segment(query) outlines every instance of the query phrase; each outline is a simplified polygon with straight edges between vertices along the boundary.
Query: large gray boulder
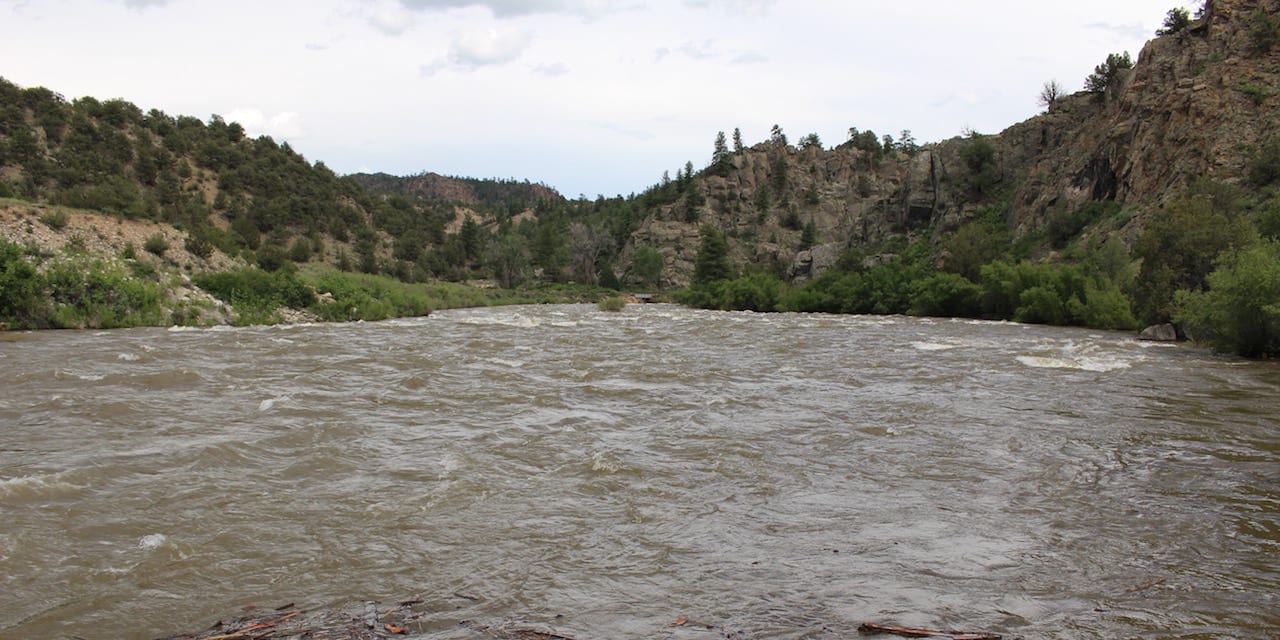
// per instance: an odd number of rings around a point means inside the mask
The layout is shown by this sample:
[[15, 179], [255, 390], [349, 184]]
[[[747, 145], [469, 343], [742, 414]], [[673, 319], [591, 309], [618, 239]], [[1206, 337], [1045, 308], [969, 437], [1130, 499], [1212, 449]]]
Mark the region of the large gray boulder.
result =
[[1177, 327], [1172, 324], [1167, 323], [1163, 324], [1154, 325], [1144, 328], [1139, 334], [1138, 339], [1142, 340], [1162, 342], [1174, 342], [1179, 340], [1179, 333]]

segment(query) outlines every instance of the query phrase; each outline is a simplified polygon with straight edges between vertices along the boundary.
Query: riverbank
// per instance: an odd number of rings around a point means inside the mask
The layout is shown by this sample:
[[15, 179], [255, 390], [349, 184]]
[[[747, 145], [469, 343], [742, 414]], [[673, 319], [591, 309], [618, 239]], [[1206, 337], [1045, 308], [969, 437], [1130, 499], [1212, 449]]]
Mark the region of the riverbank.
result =
[[286, 263], [270, 271], [210, 248], [189, 247], [184, 233], [170, 225], [119, 218], [51, 205], [2, 200], [0, 210], [0, 326], [12, 330], [60, 328], [101, 329], [147, 326], [208, 326], [350, 321], [422, 316], [439, 309], [539, 303], [594, 303], [618, 293], [614, 290], [582, 285], [547, 285], [517, 290], [498, 289], [485, 279], [468, 282], [404, 282], [394, 277], [341, 271], [323, 262]]

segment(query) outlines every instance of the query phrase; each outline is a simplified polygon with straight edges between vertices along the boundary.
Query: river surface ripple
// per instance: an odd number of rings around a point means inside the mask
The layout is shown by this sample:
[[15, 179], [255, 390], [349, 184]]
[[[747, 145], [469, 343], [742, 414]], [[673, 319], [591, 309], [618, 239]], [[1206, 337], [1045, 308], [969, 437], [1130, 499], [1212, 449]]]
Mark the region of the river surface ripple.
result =
[[541, 623], [578, 638], [663, 638], [678, 617], [735, 630], [750, 638], [849, 638], [862, 621], [990, 631], [1029, 638], [1272, 638], [1280, 631], [1280, 373], [1276, 362], [1246, 362], [1187, 347], [1144, 344], [1119, 334], [996, 323], [906, 318], [704, 312], [663, 305], [631, 305], [619, 314], [576, 305], [456, 310], [421, 319], [310, 326], [0, 334], [0, 638], [147, 638], [200, 629], [249, 605], [315, 605], [422, 598], [430, 638], [486, 637], [460, 621]]

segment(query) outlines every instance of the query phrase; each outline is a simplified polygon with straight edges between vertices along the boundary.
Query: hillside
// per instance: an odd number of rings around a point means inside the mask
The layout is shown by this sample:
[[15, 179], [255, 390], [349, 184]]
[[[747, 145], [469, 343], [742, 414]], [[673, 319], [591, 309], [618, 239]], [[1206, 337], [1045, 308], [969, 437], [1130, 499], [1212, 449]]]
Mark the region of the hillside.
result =
[[[1280, 0], [1208, 0], [1195, 15], [1171, 11], [1165, 27], [1133, 60], [1117, 53], [1096, 68], [1080, 94], [1053, 94], [1044, 113], [994, 134], [969, 133], [947, 140], [919, 145], [906, 130], [893, 137], [851, 127], [847, 141], [828, 148], [812, 133], [793, 144], [777, 125], [769, 139], [750, 146], [719, 133], [710, 161], [699, 171], [691, 162], [637, 196], [566, 200], [549, 187], [524, 181], [374, 174], [341, 177], [267, 137], [249, 139], [238, 124], [144, 111], [124, 100], [66, 99], [45, 88], [21, 88], [0, 80], [0, 195], [39, 205], [73, 207], [171, 227], [190, 257], [170, 265], [189, 275], [243, 263], [271, 272], [301, 267], [381, 274], [412, 284], [448, 280], [521, 288], [570, 283], [659, 290], [694, 286], [687, 303], [720, 308], [959, 315], [1117, 328], [1167, 321], [1188, 308], [1174, 298], [1207, 290], [1219, 253], [1244, 249], [1280, 233], [1280, 201], [1274, 191], [1280, 172]], [[5, 232], [10, 242], [25, 244], [22, 233]]]
[[512, 207], [523, 210], [535, 203], [545, 200], [556, 201], [564, 199], [552, 187], [523, 181], [444, 176], [430, 171], [413, 176], [400, 177], [382, 173], [358, 173], [348, 176], [371, 194], [380, 195], [397, 194], [454, 203], [471, 207]]

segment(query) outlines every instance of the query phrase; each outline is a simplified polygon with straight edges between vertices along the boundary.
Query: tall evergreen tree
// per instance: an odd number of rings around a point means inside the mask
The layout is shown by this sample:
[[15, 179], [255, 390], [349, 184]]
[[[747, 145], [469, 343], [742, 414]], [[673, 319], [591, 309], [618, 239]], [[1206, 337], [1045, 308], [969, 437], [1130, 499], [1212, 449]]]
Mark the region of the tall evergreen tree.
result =
[[693, 279], [694, 284], [702, 284], [731, 279], [731, 269], [728, 259], [728, 246], [725, 237], [718, 229], [708, 224], [700, 227], [700, 244], [695, 260], [695, 269]]

